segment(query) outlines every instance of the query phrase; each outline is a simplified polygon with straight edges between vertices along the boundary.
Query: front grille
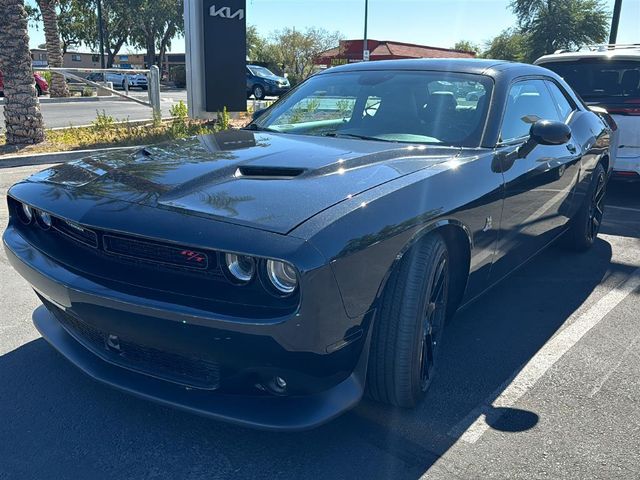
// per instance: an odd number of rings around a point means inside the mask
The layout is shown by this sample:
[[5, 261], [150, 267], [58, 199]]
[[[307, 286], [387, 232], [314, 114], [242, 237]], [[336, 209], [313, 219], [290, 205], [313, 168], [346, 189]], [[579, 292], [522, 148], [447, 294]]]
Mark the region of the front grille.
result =
[[107, 253], [118, 255], [126, 257], [180, 267], [198, 270], [206, 270], [209, 266], [209, 256], [207, 253], [186, 248], [176, 247], [155, 242], [105, 234], [103, 237], [104, 248]]
[[99, 356], [119, 366], [174, 383], [194, 388], [211, 390], [219, 388], [220, 378], [220, 367], [218, 363], [205, 359], [192, 357], [179, 353], [163, 351], [152, 347], [143, 345], [120, 336], [115, 336], [99, 329], [65, 312], [44, 299], [43, 301], [47, 307], [73, 337], [90, 350]]
[[52, 224], [55, 229], [63, 234], [68, 236], [75, 240], [95, 248], [98, 246], [97, 234], [92, 230], [86, 228], [74, 223], [56, 217], [52, 217]]

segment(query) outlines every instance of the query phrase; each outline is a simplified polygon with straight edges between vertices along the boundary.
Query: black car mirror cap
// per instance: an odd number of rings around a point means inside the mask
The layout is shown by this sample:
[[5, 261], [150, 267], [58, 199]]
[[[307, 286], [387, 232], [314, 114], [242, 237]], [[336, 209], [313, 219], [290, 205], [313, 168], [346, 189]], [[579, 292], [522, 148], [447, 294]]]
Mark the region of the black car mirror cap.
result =
[[538, 145], [546, 145], [550, 146], [557, 145], [562, 145], [568, 143], [572, 135], [570, 127], [563, 122], [552, 120], [538, 120], [530, 126], [529, 138], [526, 143], [521, 146], [518, 150], [518, 158], [524, 158]]
[[252, 120], [254, 121], [258, 119], [267, 109], [265, 108], [261, 109], [259, 109], [253, 112], [252, 116]]
[[563, 122], [551, 120], [539, 120], [531, 125], [530, 132], [530, 138], [538, 144], [543, 145], [562, 145], [568, 143], [571, 138], [571, 130], [569, 126]]

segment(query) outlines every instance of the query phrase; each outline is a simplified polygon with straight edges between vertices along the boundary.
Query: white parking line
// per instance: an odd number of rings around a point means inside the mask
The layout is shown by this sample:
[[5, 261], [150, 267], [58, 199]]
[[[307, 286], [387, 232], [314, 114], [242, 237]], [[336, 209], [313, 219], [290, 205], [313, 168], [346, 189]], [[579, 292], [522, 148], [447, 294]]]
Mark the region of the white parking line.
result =
[[618, 361], [610, 368], [606, 374], [601, 377], [588, 395], [589, 398], [591, 398], [597, 394], [608, 380], [611, 376], [620, 366], [626, 359], [626, 358], [631, 352], [635, 350], [636, 346], [640, 340], [640, 336], [637, 336], [625, 349], [623, 353], [619, 357]]
[[623, 282], [605, 295], [572, 323], [547, 342], [529, 361], [512, 380], [510, 379], [482, 404], [477, 407], [450, 431], [449, 435], [468, 443], [475, 443], [489, 427], [485, 420], [485, 415], [495, 408], [512, 406], [535, 385], [546, 372], [586, 334], [631, 293], [640, 286], [640, 268], [638, 268]]

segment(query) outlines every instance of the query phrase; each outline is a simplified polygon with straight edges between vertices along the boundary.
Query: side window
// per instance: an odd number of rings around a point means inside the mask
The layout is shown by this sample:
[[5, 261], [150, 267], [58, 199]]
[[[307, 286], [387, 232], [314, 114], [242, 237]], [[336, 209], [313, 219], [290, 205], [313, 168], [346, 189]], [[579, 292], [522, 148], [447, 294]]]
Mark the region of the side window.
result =
[[547, 81], [547, 85], [551, 91], [554, 101], [560, 113], [562, 121], [566, 121], [573, 110], [575, 110], [575, 106], [570, 103], [565, 94], [554, 82]]
[[545, 85], [545, 82], [541, 80], [526, 80], [512, 84], [509, 94], [507, 98], [507, 104], [504, 115], [501, 133], [501, 141], [508, 141], [528, 136], [531, 124], [540, 119], [549, 120], [560, 120], [554, 101]]

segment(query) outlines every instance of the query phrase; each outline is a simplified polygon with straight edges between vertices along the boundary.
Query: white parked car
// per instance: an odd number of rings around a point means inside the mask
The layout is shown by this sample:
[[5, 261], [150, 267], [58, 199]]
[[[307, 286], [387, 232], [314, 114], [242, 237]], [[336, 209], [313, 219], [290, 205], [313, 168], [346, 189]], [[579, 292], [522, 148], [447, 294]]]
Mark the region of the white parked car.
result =
[[113, 83], [114, 87], [125, 89], [125, 83], [127, 80], [130, 88], [140, 88], [143, 90], [147, 90], [148, 86], [148, 81], [146, 75], [121, 72], [95, 72], [88, 75], [86, 79], [96, 82], [102, 82], [104, 81]]
[[578, 51], [562, 51], [539, 58], [534, 63], [549, 69], [563, 77], [582, 98], [587, 105], [605, 108], [617, 123], [619, 129], [617, 155], [614, 166], [613, 178], [640, 181], [640, 44], [633, 45], [604, 45], [587, 47]]

